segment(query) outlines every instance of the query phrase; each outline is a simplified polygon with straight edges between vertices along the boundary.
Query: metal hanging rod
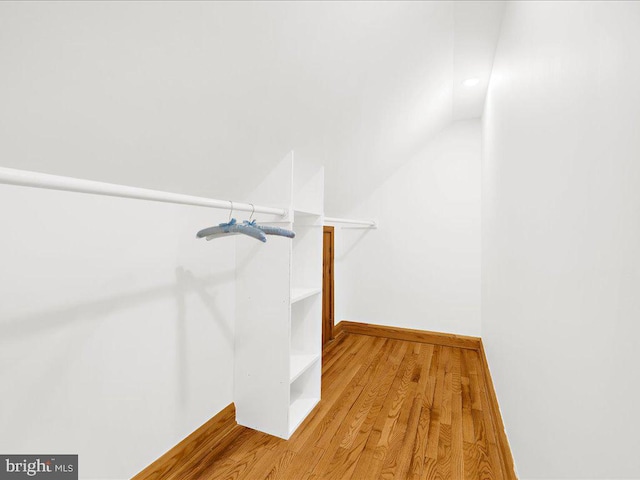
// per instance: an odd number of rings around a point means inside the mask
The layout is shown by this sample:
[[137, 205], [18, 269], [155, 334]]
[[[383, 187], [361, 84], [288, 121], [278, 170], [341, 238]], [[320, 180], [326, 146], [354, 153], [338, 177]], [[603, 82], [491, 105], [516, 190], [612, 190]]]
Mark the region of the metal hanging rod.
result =
[[260, 213], [286, 216], [288, 212], [284, 209], [238, 202], [214, 199], [120, 185], [34, 172], [0, 167], [0, 183], [5, 184], [64, 191], [143, 200], [222, 209]]
[[370, 228], [377, 228], [377, 222], [370, 220], [359, 220], [342, 218], [330, 217], [324, 217], [325, 223], [336, 223], [345, 224], [358, 225]]

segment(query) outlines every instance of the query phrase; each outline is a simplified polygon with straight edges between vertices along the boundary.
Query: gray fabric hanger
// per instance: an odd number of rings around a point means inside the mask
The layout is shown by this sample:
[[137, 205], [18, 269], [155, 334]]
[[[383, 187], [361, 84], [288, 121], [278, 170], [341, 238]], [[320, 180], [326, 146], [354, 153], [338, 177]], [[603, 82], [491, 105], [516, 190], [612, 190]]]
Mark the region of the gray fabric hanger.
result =
[[256, 228], [268, 235], [272, 235], [281, 236], [289, 238], [294, 238], [296, 233], [290, 230], [278, 227], [257, 224], [257, 221], [252, 219], [255, 213], [255, 205], [251, 204], [253, 210], [250, 216], [249, 220], [242, 221], [245, 226]]
[[249, 236], [258, 240], [264, 243], [266, 242], [266, 236], [261, 230], [252, 226], [244, 224], [237, 224], [236, 219], [234, 218], [226, 223], [222, 223], [217, 226], [207, 228], [202, 230], [197, 233], [197, 238], [205, 238], [209, 241], [220, 237], [235, 234], [241, 234]]
[[206, 228], [197, 233], [197, 238], [204, 238], [208, 241], [228, 235], [241, 234], [249, 236], [265, 243], [266, 239], [265, 233], [255, 226], [248, 224], [238, 224], [235, 218], [232, 218], [233, 210], [233, 202], [230, 201], [231, 206], [230, 210], [229, 219], [227, 223], [221, 223], [217, 226]]
[[251, 221], [243, 220], [243, 225], [250, 227], [256, 228], [268, 235], [272, 235], [281, 236], [289, 238], [295, 238], [295, 232], [290, 230], [279, 227], [264, 225], [259, 225], [256, 220]]

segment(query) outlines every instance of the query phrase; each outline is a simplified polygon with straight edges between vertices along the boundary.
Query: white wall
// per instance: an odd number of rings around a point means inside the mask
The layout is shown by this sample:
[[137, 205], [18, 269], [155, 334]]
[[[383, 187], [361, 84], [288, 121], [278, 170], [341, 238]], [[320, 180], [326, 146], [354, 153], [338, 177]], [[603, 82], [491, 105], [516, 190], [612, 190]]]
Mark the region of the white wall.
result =
[[640, 478], [640, 415], [637, 405], [640, 394], [640, 254], [640, 62], [640, 2], [510, 2], [506, 10], [485, 111], [484, 124], [482, 310], [483, 337], [520, 478]]
[[[478, 127], [465, 123], [439, 134], [452, 122], [455, 10], [452, 2], [0, 2], [0, 165], [9, 167], [220, 198], [242, 199], [288, 151], [326, 166], [327, 215], [377, 216], [383, 227], [358, 243], [356, 230], [344, 235], [346, 280], [356, 285], [380, 255], [396, 260], [387, 271], [399, 280], [375, 275], [388, 295], [385, 309], [379, 310], [365, 294], [378, 291], [369, 282], [345, 308], [343, 318], [478, 334], [477, 254], [472, 239], [477, 233], [477, 163], [470, 151], [477, 147]], [[194, 231], [226, 216], [204, 210], [7, 187], [1, 187], [3, 221], [0, 322], [1, 380], [20, 385], [27, 394], [1, 387], [0, 446], [6, 452], [63, 449], [80, 452], [83, 476], [129, 476], [229, 402], [233, 322], [233, 246], [196, 243]], [[45, 363], [62, 373], [50, 402], [38, 389]], [[428, 224], [403, 236], [392, 225], [417, 220]], [[426, 202], [405, 210], [392, 205], [415, 197]], [[180, 322], [202, 334], [179, 334]], [[183, 307], [178, 286], [190, 292]], [[336, 292], [350, 292], [346, 283], [338, 284]], [[193, 283], [176, 273], [193, 272]], [[425, 191], [416, 180], [424, 176]]]
[[0, 451], [7, 453], [79, 453], [81, 478], [129, 478], [232, 401], [235, 291], [235, 244], [232, 238], [210, 243], [194, 239], [198, 229], [222, 220], [226, 214], [206, 209], [0, 185], [0, 215], [2, 219], [0, 285]]
[[[354, 190], [361, 193], [365, 185], [371, 191], [361, 197], [361, 212], [375, 212], [380, 226], [377, 230], [337, 229], [336, 250], [336, 321], [346, 320], [480, 336], [480, 295], [481, 133], [479, 120], [457, 122], [440, 132], [420, 150], [378, 184], [372, 184], [373, 177], [365, 168], [360, 172]], [[359, 210], [351, 214], [358, 216]]]

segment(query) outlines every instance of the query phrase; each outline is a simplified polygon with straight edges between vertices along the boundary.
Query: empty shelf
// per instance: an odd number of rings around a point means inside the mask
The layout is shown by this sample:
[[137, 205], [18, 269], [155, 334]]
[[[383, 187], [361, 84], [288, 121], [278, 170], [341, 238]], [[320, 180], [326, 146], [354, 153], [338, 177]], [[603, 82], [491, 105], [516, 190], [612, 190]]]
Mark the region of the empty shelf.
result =
[[300, 354], [292, 353], [290, 357], [290, 382], [293, 382], [320, 358], [320, 354]]
[[317, 294], [322, 293], [322, 288], [291, 288], [291, 303], [295, 303]]
[[289, 432], [293, 433], [311, 411], [317, 405], [320, 400], [319, 398], [296, 398], [291, 404], [289, 408]]
[[322, 292], [322, 288], [293, 288], [291, 291], [291, 303], [297, 302], [314, 295], [318, 294]]

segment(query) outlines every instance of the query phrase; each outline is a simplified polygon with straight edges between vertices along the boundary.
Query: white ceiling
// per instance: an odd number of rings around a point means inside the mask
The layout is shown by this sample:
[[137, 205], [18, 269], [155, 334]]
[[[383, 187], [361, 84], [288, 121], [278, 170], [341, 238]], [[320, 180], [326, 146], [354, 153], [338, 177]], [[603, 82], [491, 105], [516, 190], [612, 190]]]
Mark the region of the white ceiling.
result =
[[[353, 182], [376, 183], [452, 120], [480, 116], [502, 12], [501, 2], [8, 2], [0, 2], [0, 165], [5, 166], [214, 197], [237, 196], [244, 185], [251, 185], [290, 149], [327, 166], [327, 187], [340, 202], [355, 201]], [[460, 82], [469, 75], [481, 78], [479, 86], [465, 89]]]
[[[454, 14], [455, 21], [454, 28], [455, 35], [454, 44], [454, 119], [477, 118], [481, 116], [490, 76], [504, 8], [504, 1], [455, 1]], [[463, 84], [465, 79], [476, 78], [480, 81], [474, 87], [468, 87]]]

